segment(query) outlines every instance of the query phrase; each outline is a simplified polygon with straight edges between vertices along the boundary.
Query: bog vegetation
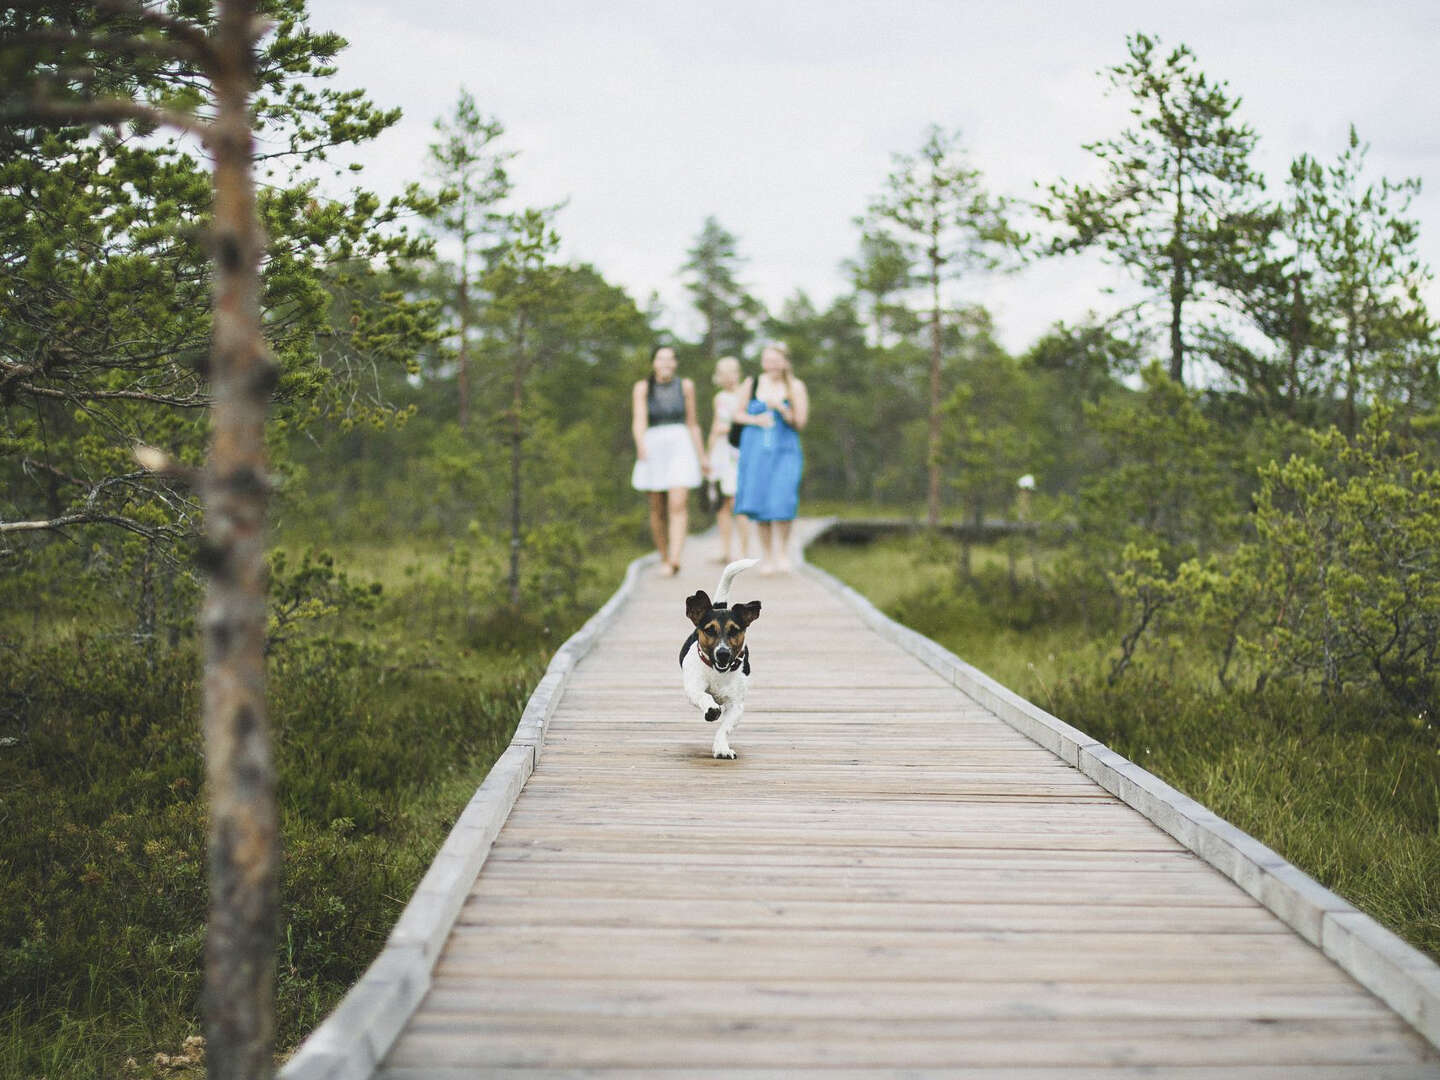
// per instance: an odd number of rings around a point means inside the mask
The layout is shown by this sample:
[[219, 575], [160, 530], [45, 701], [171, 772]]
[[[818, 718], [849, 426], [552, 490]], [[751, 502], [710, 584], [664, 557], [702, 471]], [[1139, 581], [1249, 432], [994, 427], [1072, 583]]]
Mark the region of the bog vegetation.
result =
[[[746, 291], [741, 241], [711, 216], [675, 260], [705, 327], [697, 341], [676, 339], [655, 299], [634, 298], [595, 267], [558, 258], [563, 208], [529, 205], [506, 169], [521, 147], [461, 89], [411, 190], [392, 200], [320, 180], [333, 149], [368, 145], [399, 115], [327, 83], [345, 43], [309, 26], [303, 0], [267, 0], [271, 27], [257, 49], [265, 331], [279, 372], [268, 439], [274, 491], [268, 648], [284, 845], [278, 993], [281, 1046], [293, 1046], [365, 967], [447, 827], [500, 749], [552, 647], [583, 621], [645, 542], [643, 507], [629, 489], [628, 391], [657, 343], [674, 344], [707, 409], [712, 360], [782, 337], [813, 394], [805, 498], [976, 522], [1019, 517], [1034, 529], [1001, 554], [925, 544], [916, 589], [880, 599], [973, 659], [1023, 657], [1036, 665], [993, 672], [1145, 763], [1273, 842], [1329, 880], [1435, 951], [1440, 640], [1440, 384], [1409, 199], [1418, 181], [1372, 176], [1361, 135], [1302, 157], [1266, 186], [1235, 92], [1206, 78], [1193, 54], [1140, 34], [1119, 44], [1108, 87], [1135, 105], [1130, 129], [1076, 133], [1103, 166], [1093, 187], [1044, 178], [1038, 203], [992, 193], [955, 132], [935, 127], [874, 186], [838, 298], [795, 295], [771, 311]], [[185, 478], [205, 456], [211, 191], [202, 152], [190, 140], [120, 118], [97, 130], [23, 109], [36, 74], [83, 97], [116, 92], [170, 111], [205, 107], [184, 43], [122, 5], [50, 3], [0, 12], [7, 123], [0, 130], [0, 949], [0, 1071], [7, 1075], [144, 1075], [195, 1032], [205, 894], [196, 628], [201, 510]], [[1089, 248], [1141, 289], [1139, 303], [1054, 329], [1017, 356], [998, 346], [986, 311], [962, 301], [975, 274]], [[76, 51], [63, 43], [75, 27], [151, 35], [155, 53]], [[162, 447], [176, 466], [155, 472], [134, 464], [137, 444]], [[1404, 851], [1359, 867], [1379, 833], [1395, 835]], [[210, 3], [171, 5], [204, 24]]]

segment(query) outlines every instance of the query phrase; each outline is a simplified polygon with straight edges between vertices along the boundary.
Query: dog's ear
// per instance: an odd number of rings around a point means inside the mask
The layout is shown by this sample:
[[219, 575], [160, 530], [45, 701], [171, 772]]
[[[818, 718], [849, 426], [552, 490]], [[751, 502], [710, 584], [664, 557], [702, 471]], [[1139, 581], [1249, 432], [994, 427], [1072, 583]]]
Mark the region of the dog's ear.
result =
[[700, 590], [688, 597], [686, 601], [686, 615], [697, 627], [700, 622], [713, 606], [707, 592]]
[[742, 626], [746, 627], [758, 618], [761, 610], [761, 602], [757, 600], [742, 604], [731, 607], [732, 614]]

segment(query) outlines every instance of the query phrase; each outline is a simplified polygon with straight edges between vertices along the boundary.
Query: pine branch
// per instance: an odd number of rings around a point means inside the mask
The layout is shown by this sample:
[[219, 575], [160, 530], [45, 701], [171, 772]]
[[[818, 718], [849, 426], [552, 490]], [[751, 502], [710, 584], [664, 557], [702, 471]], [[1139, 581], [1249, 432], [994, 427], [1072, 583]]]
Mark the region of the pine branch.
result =
[[175, 397], [136, 390], [83, 390], [79, 391], [37, 386], [31, 383], [23, 382], [17, 384], [16, 390], [38, 396], [78, 402], [100, 400], [130, 400], [186, 408], [208, 408], [213, 402], [209, 397]]
[[0, 521], [0, 535], [25, 532], [52, 531], [61, 531], [71, 526], [87, 524], [110, 524], [152, 540], [157, 540], [166, 534], [165, 530], [146, 525], [121, 515], [91, 511], [81, 511], [46, 520], [6, 522]]
[[143, 104], [125, 99], [108, 99], [77, 101], [61, 101], [39, 95], [28, 103], [6, 111], [9, 120], [33, 120], [92, 125], [122, 123], [128, 121], [159, 127], [169, 127], [193, 135], [208, 145], [213, 136], [213, 126], [189, 114]]

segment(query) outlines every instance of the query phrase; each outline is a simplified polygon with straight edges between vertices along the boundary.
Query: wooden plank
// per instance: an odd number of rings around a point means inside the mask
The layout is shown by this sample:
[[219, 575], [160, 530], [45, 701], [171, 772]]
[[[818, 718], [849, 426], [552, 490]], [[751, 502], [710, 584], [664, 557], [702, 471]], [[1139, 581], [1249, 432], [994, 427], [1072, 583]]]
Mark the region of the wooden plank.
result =
[[[474, 893], [459, 915], [457, 925], [498, 927], [681, 928], [720, 928], [773, 930], [844, 929], [878, 930], [899, 927], [934, 932], [1173, 933], [1178, 925], [1174, 907], [1121, 903], [1078, 906], [1072, 903], [918, 902], [877, 901], [862, 904], [845, 899], [787, 901], [730, 899], [695, 896], [683, 905], [657, 905], [652, 898], [598, 898], [576, 889], [530, 897], [501, 896], [487, 890]], [[1186, 907], [1184, 917], [1185, 928], [1193, 933], [1288, 934], [1288, 930], [1262, 910], [1249, 906]]]
[[1294, 939], [1280, 935], [1231, 935], [1095, 933], [1080, 941], [1070, 934], [818, 930], [774, 931], [547, 927], [543, 931], [500, 930], [457, 924], [435, 973], [503, 978], [520, 970], [540, 976], [739, 979], [788, 978], [867, 980], [954, 980], [961, 971], [974, 982], [1020, 979], [1143, 982], [1172, 981], [1183, 975], [1199, 982], [1223, 982], [1264, 976], [1289, 981], [1308, 979], [1347, 982], [1333, 964], [1312, 948], [1297, 948]]
[[459, 1016], [510, 1013], [588, 1013], [615, 1019], [638, 1020], [656, 1016], [735, 1018], [743, 1017], [912, 1019], [955, 1020], [1234, 1018], [1268, 1019], [1383, 1018], [1391, 1014], [1379, 1000], [1348, 987], [1319, 987], [1307, 982], [1254, 982], [1235, 987], [1233, 993], [1216, 995], [1213, 984], [1184, 981], [1148, 983], [1141, 987], [1111, 982], [1056, 983], [1001, 981], [987, 983], [874, 981], [858, 984], [796, 980], [739, 981], [551, 979], [523, 976], [501, 980], [437, 978], [426, 1002], [427, 1012]]
[[478, 1062], [516, 1067], [562, 1061], [581, 1067], [730, 1067], [911, 1066], [915, 1067], [1049, 1065], [1090, 1066], [1143, 1063], [1155, 1066], [1256, 1063], [1257, 1035], [1263, 1034], [1267, 1062], [1302, 1066], [1323, 1061], [1361, 1066], [1404, 1062], [1415, 1054], [1414, 1037], [1404, 1037], [1385, 1019], [1354, 1018], [1238, 1020], [1137, 1019], [1111, 1020], [882, 1020], [749, 1019], [742, 1021], [662, 1018], [622, 1025], [580, 1014], [519, 1018], [502, 1016], [452, 1023], [447, 1018], [419, 1019], [398, 1042], [389, 1060], [396, 1066], [457, 1066]]

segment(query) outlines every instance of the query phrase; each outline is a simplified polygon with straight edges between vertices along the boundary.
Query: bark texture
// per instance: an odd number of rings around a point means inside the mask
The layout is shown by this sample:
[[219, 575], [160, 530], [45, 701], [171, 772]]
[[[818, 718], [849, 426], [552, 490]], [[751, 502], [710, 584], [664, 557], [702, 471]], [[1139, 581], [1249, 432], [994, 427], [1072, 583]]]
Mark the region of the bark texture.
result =
[[204, 654], [204, 730], [209, 811], [210, 916], [207, 935], [205, 992], [208, 1074], [211, 1080], [251, 1080], [274, 1073], [273, 974], [277, 908], [278, 851], [274, 769], [265, 703], [265, 523], [269, 486], [264, 449], [265, 416], [277, 374], [260, 332], [259, 266], [264, 244], [256, 212], [252, 164], [254, 140], [247, 108], [253, 82], [254, 0], [222, 0], [213, 43], [216, 114], [210, 141], [214, 162], [214, 318], [211, 362], [213, 441], [204, 486], [208, 588], [202, 614]]

